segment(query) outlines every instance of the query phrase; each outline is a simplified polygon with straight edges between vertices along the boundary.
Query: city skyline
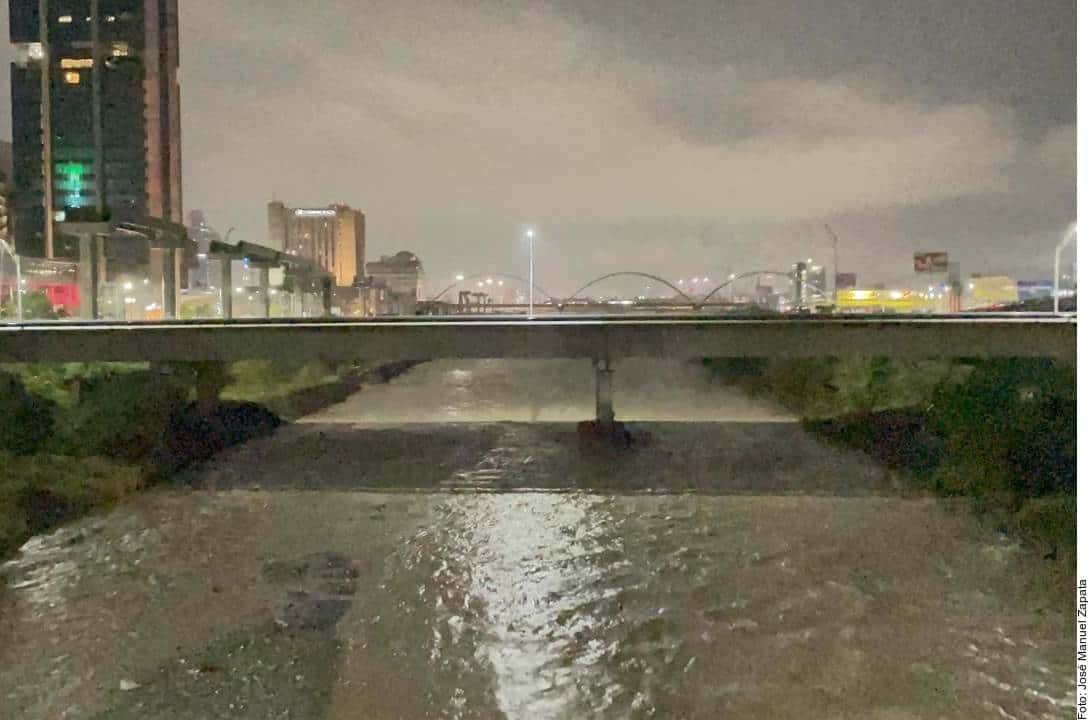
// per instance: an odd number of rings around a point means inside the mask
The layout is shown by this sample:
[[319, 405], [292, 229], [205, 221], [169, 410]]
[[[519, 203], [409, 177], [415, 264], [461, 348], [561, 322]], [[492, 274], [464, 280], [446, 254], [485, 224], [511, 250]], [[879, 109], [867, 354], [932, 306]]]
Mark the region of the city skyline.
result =
[[238, 238], [264, 242], [265, 205], [274, 194], [304, 204], [323, 204], [332, 196], [370, 213], [372, 257], [409, 248], [428, 261], [430, 286], [458, 272], [510, 271], [526, 264], [520, 229], [529, 221], [541, 230], [536, 262], [544, 282], [564, 286], [566, 278], [620, 270], [662, 269], [666, 276], [785, 266], [808, 255], [830, 265], [824, 222], [834, 225], [841, 237], [842, 270], [859, 273], [863, 282], [911, 277], [914, 250], [948, 250], [965, 270], [1032, 277], [1048, 271], [1054, 245], [1075, 214], [1075, 3], [933, 3], [912, 12], [886, 0], [862, 10], [840, 2], [770, 2], [744, 11], [705, 1], [669, 14], [652, 3], [554, 3], [533, 7], [429, 1], [406, 8], [332, 1], [307, 8], [273, 3], [225, 6], [207, 0], [182, 3], [184, 184], [188, 207], [202, 207], [217, 227], [238, 226]]

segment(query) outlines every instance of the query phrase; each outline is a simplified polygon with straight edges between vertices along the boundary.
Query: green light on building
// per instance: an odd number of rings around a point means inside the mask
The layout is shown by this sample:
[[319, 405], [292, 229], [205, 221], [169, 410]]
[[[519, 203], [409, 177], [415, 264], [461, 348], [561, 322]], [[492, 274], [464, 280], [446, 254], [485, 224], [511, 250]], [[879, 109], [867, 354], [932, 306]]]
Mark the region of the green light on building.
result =
[[67, 192], [65, 196], [65, 207], [82, 207], [81, 191], [85, 188], [84, 177], [89, 174], [90, 166], [86, 164], [73, 162], [57, 164], [56, 169], [57, 173], [62, 179], [59, 185], [60, 189]]

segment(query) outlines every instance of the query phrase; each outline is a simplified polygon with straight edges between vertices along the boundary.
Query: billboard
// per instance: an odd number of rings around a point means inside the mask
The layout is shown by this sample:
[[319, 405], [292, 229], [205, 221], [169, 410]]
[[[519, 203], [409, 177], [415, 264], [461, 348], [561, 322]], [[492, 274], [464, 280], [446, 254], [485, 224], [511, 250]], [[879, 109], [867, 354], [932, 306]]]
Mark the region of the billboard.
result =
[[946, 272], [949, 267], [949, 256], [947, 252], [923, 252], [914, 254], [914, 268], [916, 273]]
[[857, 273], [838, 273], [836, 277], [836, 289], [844, 289], [857, 287]]

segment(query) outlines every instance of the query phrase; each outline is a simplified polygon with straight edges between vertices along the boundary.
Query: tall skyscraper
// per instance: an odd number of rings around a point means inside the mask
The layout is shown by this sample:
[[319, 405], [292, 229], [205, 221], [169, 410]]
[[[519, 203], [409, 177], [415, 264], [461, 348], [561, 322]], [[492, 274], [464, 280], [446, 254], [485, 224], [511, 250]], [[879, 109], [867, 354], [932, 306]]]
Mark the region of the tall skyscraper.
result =
[[305, 258], [317, 264], [333, 275], [337, 286], [348, 287], [358, 278], [364, 278], [366, 222], [363, 212], [344, 205], [332, 205], [320, 208], [289, 208], [283, 202], [273, 201], [268, 206], [269, 246], [276, 250]]
[[[13, 206], [16, 245], [23, 254], [46, 256], [59, 246], [45, 221], [92, 217], [107, 211], [112, 220], [138, 220], [147, 216], [183, 223], [180, 150], [180, 128], [178, 0], [9, 0], [11, 40], [21, 53], [11, 70], [14, 155]], [[43, 127], [51, 140], [43, 146]]]

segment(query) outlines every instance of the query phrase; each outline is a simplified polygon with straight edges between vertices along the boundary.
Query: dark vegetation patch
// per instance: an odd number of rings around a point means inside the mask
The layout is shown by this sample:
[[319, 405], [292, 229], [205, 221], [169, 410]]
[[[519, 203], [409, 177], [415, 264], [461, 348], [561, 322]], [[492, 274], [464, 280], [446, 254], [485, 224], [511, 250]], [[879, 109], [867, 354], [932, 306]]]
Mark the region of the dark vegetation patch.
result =
[[769, 395], [802, 415], [805, 428], [835, 445], [863, 451], [922, 488], [944, 496], [971, 498], [979, 512], [999, 529], [1019, 536], [1044, 558], [1050, 592], [1059, 602], [1070, 602], [1076, 569], [1076, 369], [1040, 359], [999, 359], [959, 362], [904, 362], [879, 359], [776, 361], [716, 359], [704, 361], [714, 374], [749, 391]]
[[200, 413], [194, 401], [192, 376], [183, 370], [153, 369], [146, 364], [79, 364], [15, 365], [0, 367], [0, 558], [12, 551], [29, 537], [114, 502], [149, 485], [163, 481], [188, 466], [207, 460], [225, 449], [271, 433], [286, 419], [294, 419], [346, 398], [364, 382], [385, 382], [412, 366], [411, 362], [365, 370], [353, 366], [331, 367], [318, 363], [292, 367], [260, 360], [230, 365], [223, 400], [208, 412]]

